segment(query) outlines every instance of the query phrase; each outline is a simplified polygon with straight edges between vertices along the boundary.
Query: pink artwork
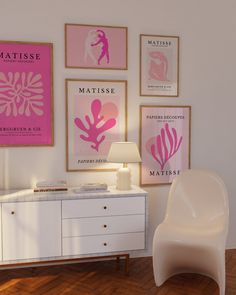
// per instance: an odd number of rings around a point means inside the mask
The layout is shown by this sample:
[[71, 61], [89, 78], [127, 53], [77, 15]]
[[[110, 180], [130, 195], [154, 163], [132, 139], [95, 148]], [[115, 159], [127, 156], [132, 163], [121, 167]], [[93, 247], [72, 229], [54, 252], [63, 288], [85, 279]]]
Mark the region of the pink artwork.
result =
[[179, 174], [183, 170], [188, 169], [190, 165], [190, 122], [191, 108], [188, 106], [181, 107], [173, 106], [141, 106], [141, 153], [142, 161], [140, 174], [141, 186], [171, 183], [174, 177]]
[[[108, 130], [115, 126], [116, 122], [116, 118], [110, 118], [106, 120], [105, 121], [104, 116], [101, 115], [102, 111], [102, 104], [100, 100], [96, 99], [92, 101], [91, 106], [92, 119], [90, 119], [89, 115], [85, 115], [85, 120], [88, 126], [87, 128], [86, 125], [80, 118], [75, 118], [75, 124], [80, 130], [84, 131], [86, 135], [82, 134], [80, 136], [81, 139], [87, 142], [91, 142], [92, 143], [90, 147], [98, 152], [99, 150], [99, 145], [104, 141], [106, 137], [103, 133]], [[101, 137], [99, 135], [103, 134]]]
[[4, 113], [7, 117], [11, 116], [15, 116], [13, 117], [24, 115], [29, 117], [33, 113], [38, 116], [42, 116], [44, 112], [43, 107], [44, 104], [43, 99], [42, 76], [41, 74], [35, 74], [32, 72], [25, 73], [25, 72], [20, 73], [18, 72], [10, 72], [6, 73], [0, 72], [0, 113]]
[[179, 58], [179, 37], [173, 36], [144, 35], [143, 35], [140, 35], [140, 96], [178, 96], [179, 86], [179, 66], [178, 62]]
[[149, 79], [151, 79], [161, 81], [168, 81], [167, 75], [168, 73], [168, 61], [166, 57], [162, 52], [158, 51], [153, 51], [149, 53], [150, 62], [149, 60], [149, 69], [148, 71], [149, 75]]
[[99, 54], [96, 60], [98, 65], [101, 65], [103, 58], [107, 59], [105, 61], [108, 65], [110, 60], [109, 57], [109, 41], [104, 31], [99, 29], [97, 30], [96, 31], [96, 37], [95, 42], [90, 44], [91, 47], [96, 46], [98, 46], [99, 50]]
[[84, 68], [117, 69], [127, 69], [127, 27], [97, 26], [93, 25], [65, 24], [65, 31], [66, 35], [65, 37], [66, 63], [66, 67]]
[[90, 170], [110, 170], [116, 168], [113, 163], [107, 163], [106, 159], [110, 148], [111, 142], [116, 141], [124, 141], [126, 138], [126, 81], [94, 80], [71, 80], [66, 80], [67, 98], [67, 153], [67, 171]]
[[166, 122], [164, 128], [161, 128], [160, 134], [156, 136], [151, 138], [147, 141], [146, 146], [147, 152], [149, 152], [152, 156], [155, 161], [160, 165], [161, 170], [163, 170], [165, 166], [165, 165], [174, 155], [179, 149], [182, 142], [183, 137], [181, 135], [179, 139], [178, 140], [177, 132], [175, 128], [171, 128], [171, 132], [169, 129], [169, 124], [167, 123]]
[[53, 105], [52, 88], [52, 44], [44, 43], [32, 43], [12, 42], [0, 41], [0, 146], [53, 145], [53, 133], [52, 110]]

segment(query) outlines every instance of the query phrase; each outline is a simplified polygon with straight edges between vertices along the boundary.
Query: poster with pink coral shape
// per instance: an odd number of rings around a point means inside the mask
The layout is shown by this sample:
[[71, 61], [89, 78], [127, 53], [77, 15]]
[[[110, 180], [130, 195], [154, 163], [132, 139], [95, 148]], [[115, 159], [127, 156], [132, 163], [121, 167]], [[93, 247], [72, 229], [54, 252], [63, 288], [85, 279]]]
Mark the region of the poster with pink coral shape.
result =
[[52, 58], [53, 48], [51, 43], [31, 43], [8, 41], [0, 41], [0, 146], [42, 146], [53, 145], [53, 117]]
[[140, 140], [141, 156], [142, 160], [140, 172], [140, 182], [141, 186], [150, 185], [167, 184], [171, 183], [176, 176], [180, 174], [180, 172], [190, 167], [190, 130], [191, 106], [141, 106], [140, 111], [141, 129]]
[[76, 24], [65, 24], [65, 66], [69, 68], [84, 68], [107, 69], [126, 70], [128, 62], [127, 61], [127, 27], [118, 27], [94, 25]]
[[66, 84], [67, 114], [66, 112], [67, 130], [67, 171], [108, 170], [116, 169], [119, 165], [107, 162], [107, 157], [111, 143], [115, 141], [122, 141], [126, 140], [126, 105], [127, 81], [119, 80], [114, 81], [110, 80], [89, 80], [67, 79]]

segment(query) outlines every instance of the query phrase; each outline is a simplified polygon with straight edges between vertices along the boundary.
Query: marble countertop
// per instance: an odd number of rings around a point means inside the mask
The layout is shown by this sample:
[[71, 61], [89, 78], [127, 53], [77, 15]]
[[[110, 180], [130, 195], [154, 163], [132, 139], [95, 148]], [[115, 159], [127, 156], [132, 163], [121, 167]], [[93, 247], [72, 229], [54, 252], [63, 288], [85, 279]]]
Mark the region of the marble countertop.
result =
[[145, 195], [148, 193], [137, 186], [132, 186], [132, 190], [121, 191], [123, 190], [116, 190], [114, 186], [110, 186], [107, 191], [86, 192], [78, 192], [78, 188], [74, 187], [68, 189], [68, 191], [44, 192], [34, 192], [33, 189], [8, 190], [0, 190], [0, 203], [15, 202], [43, 201], [64, 200], [75, 199], [96, 198], [100, 197], [103, 198], [115, 196], [115, 197], [130, 196], [134, 196]]

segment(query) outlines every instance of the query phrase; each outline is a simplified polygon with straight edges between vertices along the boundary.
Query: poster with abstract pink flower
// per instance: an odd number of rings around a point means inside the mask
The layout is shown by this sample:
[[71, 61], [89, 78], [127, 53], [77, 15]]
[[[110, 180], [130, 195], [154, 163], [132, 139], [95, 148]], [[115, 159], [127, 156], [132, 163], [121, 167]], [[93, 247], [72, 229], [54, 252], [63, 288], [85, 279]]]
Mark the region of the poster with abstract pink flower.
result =
[[0, 146], [44, 146], [53, 145], [53, 76], [52, 62], [53, 46], [51, 43], [34, 43], [7, 41], [0, 41]]
[[140, 37], [140, 96], [178, 96], [179, 90], [179, 37], [175, 36], [168, 36], [146, 35], [141, 34]]
[[119, 80], [114, 81], [110, 80], [88, 80], [66, 79], [66, 89], [67, 111], [66, 115], [67, 127], [67, 171], [76, 171], [80, 170], [84, 171], [91, 170], [103, 171], [116, 169], [118, 165], [107, 162], [107, 157], [111, 143], [115, 141], [125, 141], [127, 136], [126, 133], [126, 127], [127, 81]]
[[140, 166], [140, 182], [141, 186], [164, 184], [172, 183], [173, 179], [184, 170], [190, 168], [190, 132], [191, 110], [191, 106], [140, 106], [140, 121], [141, 127], [140, 142], [140, 146], [142, 162]]
[[65, 24], [65, 66], [69, 68], [83, 68], [106, 69], [127, 70], [127, 27], [120, 27], [106, 26], [77, 24]]

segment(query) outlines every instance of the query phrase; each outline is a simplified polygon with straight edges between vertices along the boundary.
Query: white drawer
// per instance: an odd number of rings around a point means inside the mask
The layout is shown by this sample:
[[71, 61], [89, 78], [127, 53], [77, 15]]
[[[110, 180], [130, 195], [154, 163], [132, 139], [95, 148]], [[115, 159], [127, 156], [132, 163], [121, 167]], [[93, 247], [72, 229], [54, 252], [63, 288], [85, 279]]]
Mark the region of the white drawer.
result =
[[140, 233], [131, 233], [110, 235], [90, 236], [79, 237], [63, 238], [63, 255], [75, 255], [97, 253], [101, 253], [119, 251], [136, 250], [145, 248], [145, 236], [144, 232]]
[[84, 217], [107, 216], [117, 215], [140, 214], [145, 214], [145, 196], [140, 197], [118, 198], [109, 198], [93, 199], [71, 200], [62, 200], [62, 218], [69, 218]]
[[121, 216], [101, 217], [91, 218], [67, 219], [63, 219], [62, 224], [62, 233], [63, 237], [70, 237], [90, 235], [101, 235], [118, 233], [139, 232], [143, 232], [145, 229], [145, 215], [128, 215], [126, 216]]

